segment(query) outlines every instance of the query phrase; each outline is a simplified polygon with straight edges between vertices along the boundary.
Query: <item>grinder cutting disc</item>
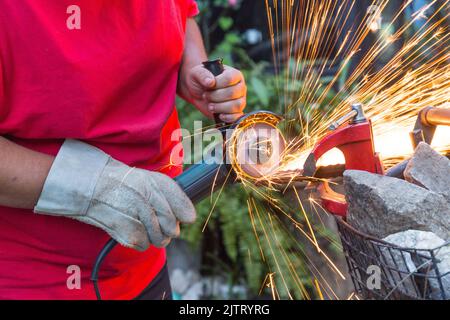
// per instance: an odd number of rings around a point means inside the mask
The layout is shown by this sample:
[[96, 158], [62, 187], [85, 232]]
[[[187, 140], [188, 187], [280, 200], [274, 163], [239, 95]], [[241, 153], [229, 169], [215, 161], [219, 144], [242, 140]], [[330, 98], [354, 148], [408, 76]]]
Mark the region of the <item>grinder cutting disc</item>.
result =
[[277, 126], [281, 118], [273, 113], [259, 112], [247, 116], [242, 119], [237, 126], [232, 137], [230, 150], [231, 162], [236, 172], [240, 178], [245, 178], [255, 180], [259, 180], [269, 176], [279, 168], [282, 156], [285, 149], [285, 141]]

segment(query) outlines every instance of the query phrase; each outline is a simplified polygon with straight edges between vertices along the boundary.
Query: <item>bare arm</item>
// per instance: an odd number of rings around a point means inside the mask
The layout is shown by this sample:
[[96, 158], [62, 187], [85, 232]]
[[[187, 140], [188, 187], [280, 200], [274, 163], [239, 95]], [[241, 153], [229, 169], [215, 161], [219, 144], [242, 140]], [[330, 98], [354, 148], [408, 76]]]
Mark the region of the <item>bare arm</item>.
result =
[[46, 178], [49, 172], [54, 159], [53, 157], [24, 148], [0, 136], [0, 206], [28, 209], [33, 209], [37, 202], [41, 193]]
[[[185, 46], [182, 65], [180, 71], [180, 79], [178, 87], [178, 93], [182, 98], [191, 103], [196, 104], [194, 100], [196, 99], [189, 90], [188, 85], [189, 79], [188, 79], [190, 70], [208, 60], [208, 58], [199, 27], [194, 19], [190, 18], [187, 22], [185, 42]], [[201, 112], [208, 116], [212, 115], [207, 109], [207, 105], [203, 104], [198, 107]]]

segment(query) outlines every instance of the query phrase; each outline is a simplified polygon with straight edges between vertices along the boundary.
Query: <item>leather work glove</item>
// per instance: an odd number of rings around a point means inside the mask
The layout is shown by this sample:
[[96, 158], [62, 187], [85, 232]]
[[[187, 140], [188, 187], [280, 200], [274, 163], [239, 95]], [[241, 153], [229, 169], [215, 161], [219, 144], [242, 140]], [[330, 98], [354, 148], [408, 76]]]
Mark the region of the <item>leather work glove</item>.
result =
[[196, 216], [195, 209], [191, 201], [178, 185], [170, 178], [162, 174], [130, 167], [112, 158], [100, 150], [94, 147], [76, 140], [67, 140], [63, 145], [54, 162], [45, 183], [39, 200], [34, 210], [37, 213], [72, 218], [81, 222], [101, 228], [122, 245], [142, 251], [146, 250], [150, 244], [159, 247], [165, 247], [170, 243], [171, 239], [180, 236], [180, 223], [194, 223]]

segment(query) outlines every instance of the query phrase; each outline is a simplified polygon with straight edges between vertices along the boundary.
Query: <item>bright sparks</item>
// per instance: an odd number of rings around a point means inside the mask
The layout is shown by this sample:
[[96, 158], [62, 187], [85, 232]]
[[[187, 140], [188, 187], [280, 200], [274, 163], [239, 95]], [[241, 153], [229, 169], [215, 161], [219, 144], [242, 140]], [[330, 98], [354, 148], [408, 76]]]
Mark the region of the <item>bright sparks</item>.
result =
[[[305, 160], [316, 143], [329, 133], [329, 125], [347, 113], [351, 104], [357, 102], [364, 103], [366, 116], [372, 120], [376, 148], [387, 167], [398, 163], [413, 153], [409, 135], [413, 128], [419, 112], [425, 107], [450, 108], [450, 34], [449, 30], [450, 12], [450, 0], [430, 0], [426, 6], [411, 14], [411, 0], [404, 1], [399, 5], [397, 0], [375, 0], [362, 13], [356, 1], [344, 0], [265, 0], [275, 68], [283, 80], [278, 85], [280, 101], [286, 121], [286, 136], [292, 138], [284, 155], [285, 166], [279, 175], [302, 168]], [[318, 202], [312, 198], [298, 200], [297, 211], [294, 215], [286, 209], [284, 197], [274, 197], [274, 188], [261, 189], [244, 179], [244, 186], [271, 205], [263, 212], [255, 199], [249, 199], [249, 208], [254, 226], [263, 226], [264, 232], [258, 239], [259, 243], [267, 242], [261, 246], [262, 254], [273, 257], [267, 262], [270, 272], [270, 286], [275, 298], [279, 298], [282, 290], [288, 298], [310, 298], [311, 294], [299, 279], [299, 273], [311, 275], [310, 287], [320, 290], [318, 297], [338, 298], [319, 269], [305, 253], [300, 243], [298, 248], [301, 259], [309, 261], [307, 270], [290, 268], [281, 271], [280, 263], [287, 265], [299, 265], [299, 261], [288, 260], [283, 244], [273, 234], [273, 220], [279, 216], [294, 226], [298, 233], [292, 236], [317, 248], [317, 254], [322, 255], [330, 270], [340, 276], [340, 272], [319, 246], [315, 233], [319, 232], [321, 226], [311, 223], [311, 214], [305, 217], [303, 201], [320, 211]], [[442, 153], [450, 153], [450, 128], [439, 127], [432, 145]], [[319, 165], [330, 165], [344, 163], [343, 155], [337, 150], [332, 150], [321, 159]], [[388, 20], [388, 11], [397, 10]], [[270, 250], [263, 253], [263, 246]]]

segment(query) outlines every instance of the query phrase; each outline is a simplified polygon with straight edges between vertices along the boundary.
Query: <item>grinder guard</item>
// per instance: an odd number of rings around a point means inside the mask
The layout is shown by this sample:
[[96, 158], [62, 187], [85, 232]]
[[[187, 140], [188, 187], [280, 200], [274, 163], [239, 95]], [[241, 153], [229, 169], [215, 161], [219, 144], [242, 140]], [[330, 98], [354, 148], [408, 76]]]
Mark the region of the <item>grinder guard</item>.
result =
[[[237, 144], [241, 143], [234, 133], [238, 130], [244, 130], [258, 124], [263, 119], [268, 123], [268, 127], [275, 128], [279, 121], [281, 121], [281, 117], [271, 112], [265, 111], [258, 111], [243, 116], [238, 122], [231, 126], [229, 130], [231, 138], [224, 142], [224, 157], [222, 163], [215, 163], [207, 159], [202, 163], [196, 164], [187, 169], [184, 173], [174, 179], [186, 193], [193, 203], [197, 203], [212, 194], [216, 186], [222, 187], [225, 183], [234, 183], [238, 178], [235, 171], [243, 172], [251, 178], [256, 179], [260, 177], [251, 175], [251, 170], [243, 171], [241, 163], [233, 163], [236, 151], [239, 147]], [[279, 139], [282, 140], [281, 134]]]

